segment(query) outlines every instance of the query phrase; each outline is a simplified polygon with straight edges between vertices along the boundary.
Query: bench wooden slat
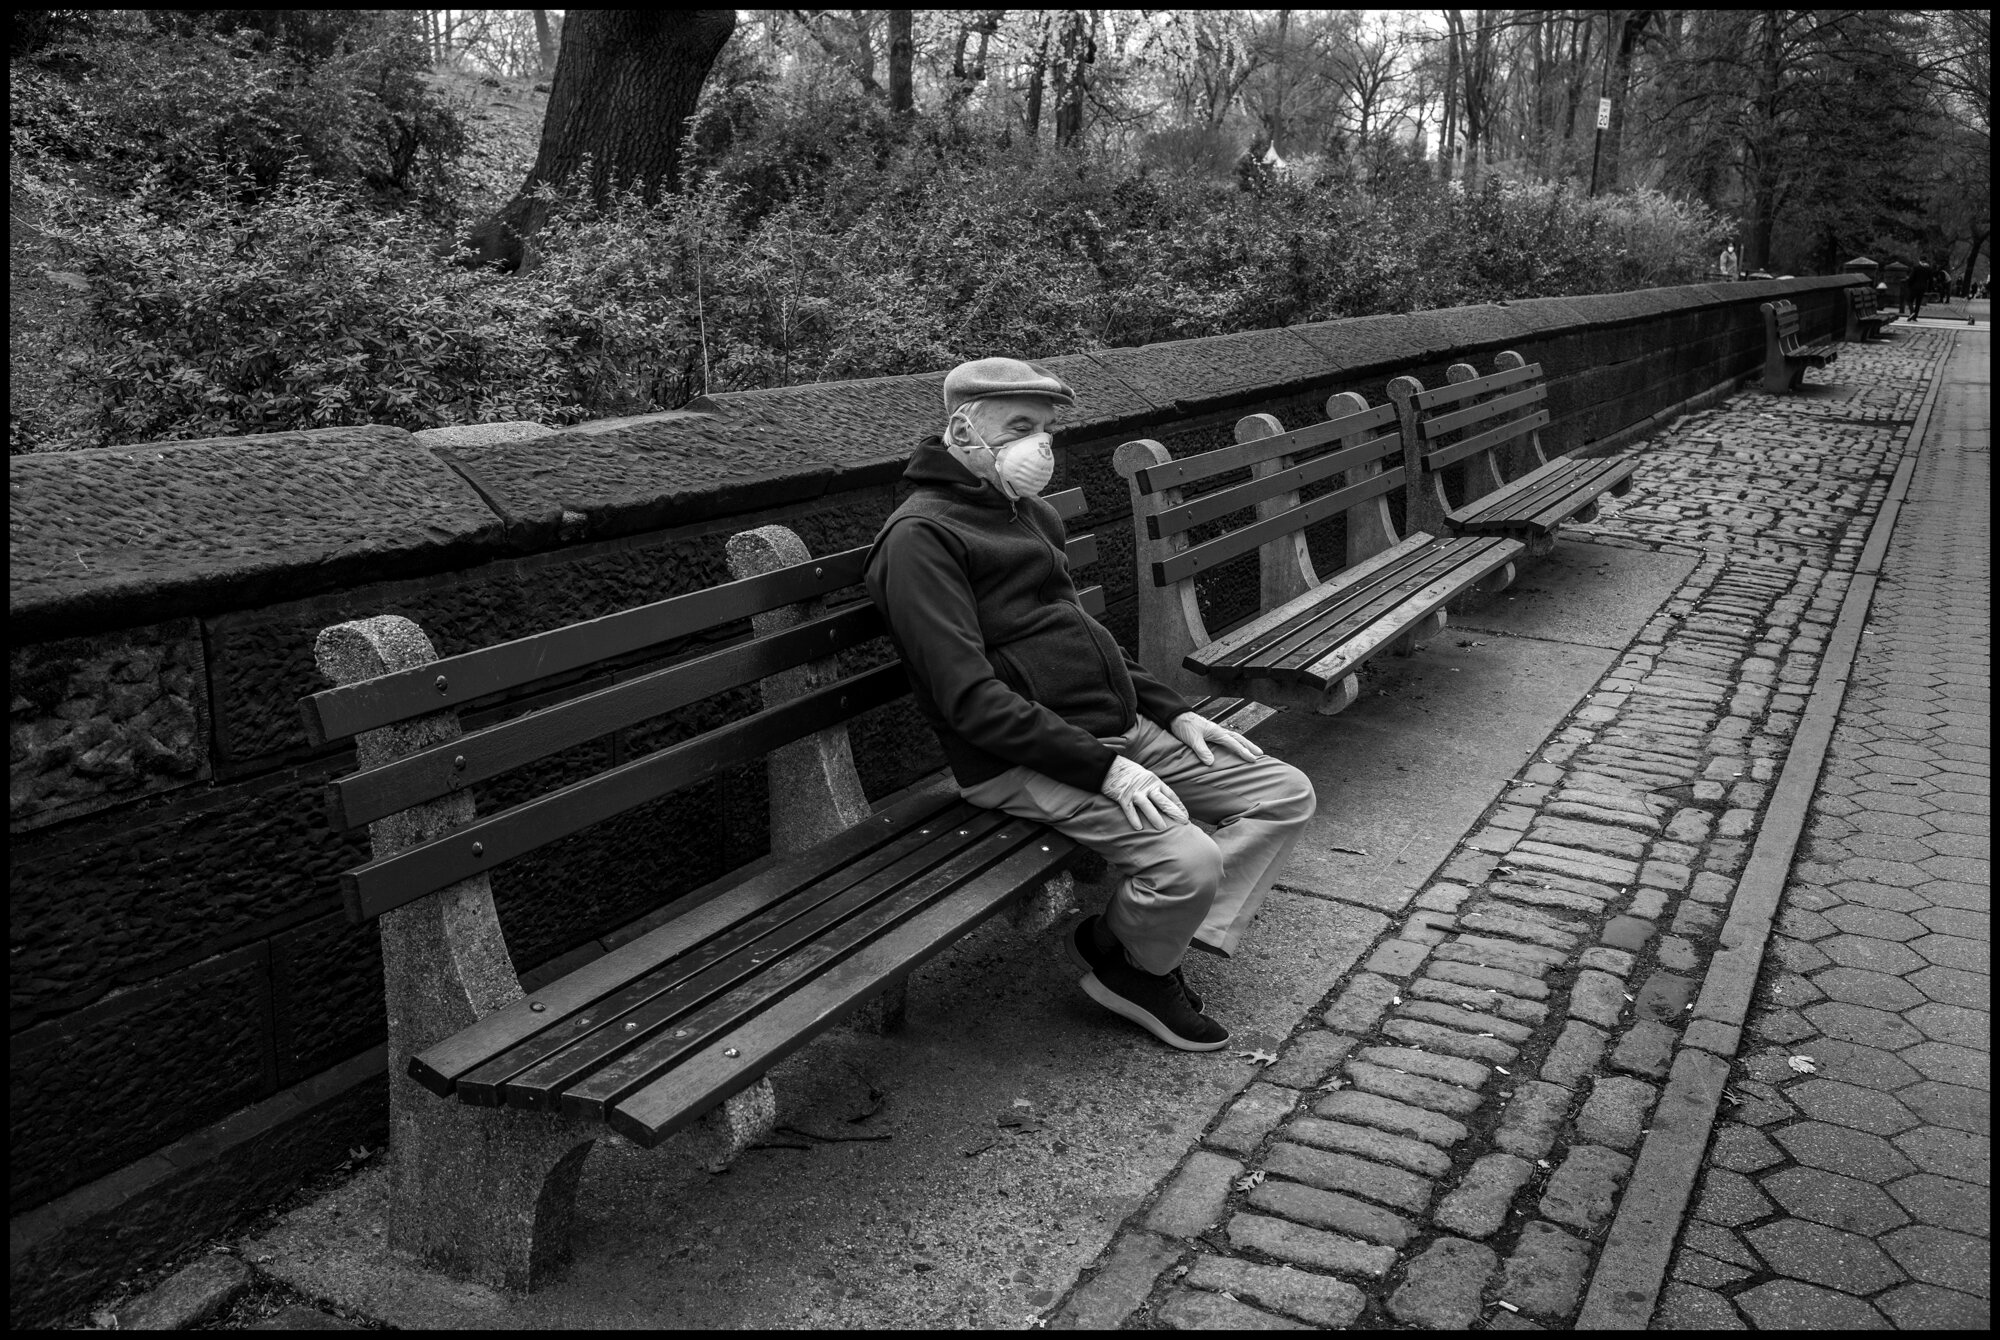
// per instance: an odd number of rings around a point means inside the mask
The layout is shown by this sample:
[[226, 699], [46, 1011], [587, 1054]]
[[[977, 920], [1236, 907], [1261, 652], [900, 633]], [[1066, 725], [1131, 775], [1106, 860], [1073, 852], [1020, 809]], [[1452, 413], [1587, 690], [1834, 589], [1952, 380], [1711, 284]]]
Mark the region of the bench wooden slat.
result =
[[906, 693], [908, 684], [900, 663], [872, 669], [676, 745], [607, 770], [484, 819], [477, 819], [446, 835], [344, 873], [341, 883], [350, 917], [362, 922], [635, 806], [673, 792]]
[[669, 1080], [680, 1063], [713, 1042], [717, 1034], [737, 1030], [807, 982], [953, 892], [1026, 846], [1039, 858], [1052, 854], [1053, 835], [1038, 825], [998, 814], [981, 838], [775, 962], [750, 981], [732, 989], [683, 1020], [671, 1032], [634, 1047], [563, 1090], [559, 1101], [564, 1115], [585, 1120], [604, 1120], [606, 1109], [665, 1074]]
[[1133, 477], [1143, 495], [1157, 493], [1165, 489], [1195, 483], [1232, 470], [1241, 469], [1281, 455], [1296, 454], [1395, 422], [1395, 409], [1390, 403], [1273, 436], [1215, 449], [1138, 470]]
[[1326, 685], [1334, 684], [1351, 672], [1354, 666], [1458, 594], [1514, 558], [1525, 546], [1514, 540], [1477, 538], [1448, 541], [1455, 551], [1453, 565], [1437, 573], [1428, 585], [1407, 594], [1402, 602], [1380, 616], [1376, 622], [1332, 649], [1328, 654], [1302, 668], [1300, 674], [1310, 682]]
[[[616, 980], [605, 979], [599, 992], [541, 1029], [494, 1052], [459, 1075], [455, 1086], [463, 1102], [494, 1107], [502, 1102], [502, 1087], [555, 1056], [582, 1057], [573, 1045], [609, 1027], [638, 1019], [631, 1013], [657, 1001], [747, 943], [774, 932], [937, 840], [937, 833], [953, 833], [982, 814], [977, 808], [962, 802], [931, 808], [915, 821], [893, 824], [895, 832], [884, 840], [884, 826], [872, 818], [852, 831], [873, 834], [873, 845], [858, 851], [836, 839], [793, 858], [781, 884], [753, 877], [742, 884], [748, 894], [727, 899], [728, 910], [741, 914], [724, 926], [712, 915], [702, 923], [714, 933], [692, 940], [693, 926], [677, 937], [654, 936], [645, 955], [626, 955]], [[598, 1038], [601, 1053], [618, 1050], [621, 1041], [642, 1041], [634, 1029], [631, 1039]], [[530, 1095], [516, 1105], [535, 1106], [542, 1102]], [[589, 1067], [571, 1066], [579, 1075]]]
[[973, 813], [954, 826], [924, 825], [871, 854], [854, 869], [839, 871], [716, 938], [666, 963], [542, 1035], [476, 1068], [459, 1083], [460, 1098], [474, 1102], [497, 1090], [509, 1106], [552, 1111], [561, 1092], [644, 1048], [668, 1056], [696, 1048], [732, 1014], [715, 1014], [714, 1005], [725, 997], [754, 998], [790, 955], [806, 950], [841, 925], [1007, 825], [1021, 831], [1026, 822], [991, 811]]
[[1426, 472], [1436, 472], [1478, 453], [1507, 443], [1526, 433], [1547, 425], [1551, 421], [1548, 410], [1538, 410], [1459, 442], [1436, 448], [1423, 456], [1423, 467]]
[[410, 1075], [439, 1096], [449, 1095], [462, 1076], [500, 1052], [534, 1037], [594, 1001], [610, 993], [650, 965], [667, 960], [820, 879], [828, 867], [860, 859], [909, 830], [931, 820], [951, 821], [972, 811], [952, 790], [917, 791], [805, 853], [778, 860], [746, 880], [736, 871], [674, 903], [674, 918], [494, 1012], [410, 1059]]
[[1341, 573], [1317, 589], [1322, 599], [1302, 617], [1293, 618], [1246, 647], [1213, 672], [1219, 675], [1261, 675], [1283, 665], [1289, 654], [1300, 647], [1325, 646], [1353, 632], [1345, 626], [1358, 616], [1365, 622], [1367, 613], [1384, 590], [1392, 590], [1435, 557], [1438, 544], [1405, 549], [1397, 561], [1353, 578]]
[[1088, 614], [1094, 618], [1103, 619], [1107, 606], [1103, 587], [1096, 584], [1078, 589], [1078, 604]]
[[1464, 528], [1500, 529], [1510, 521], [1540, 531], [1552, 530], [1559, 521], [1543, 521], [1552, 510], [1564, 516], [1581, 508], [1616, 483], [1636, 472], [1640, 463], [1637, 457], [1579, 460], [1560, 458], [1449, 514], [1452, 520]]
[[[1186, 659], [1189, 668], [1205, 674], [1212, 673], [1211, 667], [1227, 666], [1248, 653], [1248, 649], [1311, 618], [1328, 596], [1324, 585], [1308, 591], [1258, 616], [1191, 652]], [[1359, 564], [1337, 573], [1333, 581], [1359, 582], [1398, 563], [1435, 541], [1433, 536], [1419, 532]]]
[[612, 1128], [643, 1147], [653, 1147], [750, 1084], [776, 1064], [941, 951], [1065, 861], [1076, 850], [1073, 842], [1047, 833], [1041, 842], [1027, 841], [986, 872], [860, 948], [823, 974], [711, 1043], [667, 1073], [614, 1102], [606, 1118]]
[[1059, 517], [1066, 521], [1073, 519], [1087, 511], [1087, 501], [1081, 488], [1076, 487], [1050, 495], [1045, 499], [1056, 511]]
[[329, 822], [337, 829], [350, 829], [635, 724], [883, 635], [885, 629], [879, 610], [865, 602], [776, 633], [686, 661], [451, 740], [328, 783]]
[[798, 565], [435, 661], [426, 665], [308, 695], [299, 702], [310, 739], [319, 744], [470, 701], [698, 633], [785, 605], [821, 596], [861, 581], [865, 545]]
[[1401, 451], [1400, 436], [1391, 433], [1236, 486], [1220, 489], [1193, 500], [1149, 515], [1146, 521], [1149, 536], [1161, 538], [1251, 507], [1260, 501], [1294, 491], [1331, 476], [1348, 472]]
[[[1384, 633], [1371, 646], [1390, 640], [1409, 625], [1390, 622], [1389, 615], [1415, 592], [1453, 572], [1467, 556], [1462, 546], [1444, 540], [1414, 555], [1397, 568], [1329, 607], [1320, 617], [1280, 641], [1257, 649], [1241, 666], [1247, 674], [1268, 674], [1280, 678], [1303, 678], [1322, 688], [1331, 684], [1319, 678], [1313, 667], [1337, 653], [1345, 644], [1373, 626]], [[1410, 616], [1412, 623], [1428, 610]]]
[[1421, 433], [1427, 440], [1545, 400], [1547, 395], [1546, 385], [1538, 384], [1526, 389], [1466, 408], [1422, 420]]
[[1065, 557], [1067, 564], [1071, 570], [1094, 563], [1098, 557], [1097, 541], [1094, 532], [1084, 535], [1069, 537], [1065, 546]]
[[1404, 469], [1399, 466], [1314, 499], [1280, 515], [1261, 520], [1198, 545], [1192, 545], [1170, 559], [1153, 564], [1154, 583], [1160, 588], [1203, 572], [1263, 544], [1299, 530], [1349, 508], [1362, 501], [1390, 492], [1404, 484]]
[[1541, 377], [1540, 363], [1528, 363], [1521, 367], [1502, 371], [1420, 392], [1412, 400], [1417, 408], [1427, 410], [1460, 401], [1476, 395], [1488, 394], [1524, 381]]

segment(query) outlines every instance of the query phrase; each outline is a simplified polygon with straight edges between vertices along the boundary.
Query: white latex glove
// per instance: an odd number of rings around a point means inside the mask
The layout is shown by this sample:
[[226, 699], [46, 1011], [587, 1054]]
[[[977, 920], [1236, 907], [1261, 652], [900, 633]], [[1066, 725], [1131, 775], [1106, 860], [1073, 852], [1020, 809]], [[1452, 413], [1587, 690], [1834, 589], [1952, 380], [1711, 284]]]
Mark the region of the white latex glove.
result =
[[1170, 723], [1169, 731], [1179, 740], [1206, 766], [1215, 762], [1211, 741], [1232, 751], [1245, 761], [1253, 761], [1264, 756], [1264, 751], [1242, 734], [1217, 724], [1193, 712], [1183, 712]]
[[1120, 806], [1133, 829], [1142, 831], [1148, 827], [1162, 831], [1172, 826], [1188, 822], [1188, 813], [1173, 791], [1154, 773], [1121, 754], [1116, 756], [1100, 787], [1101, 793]]

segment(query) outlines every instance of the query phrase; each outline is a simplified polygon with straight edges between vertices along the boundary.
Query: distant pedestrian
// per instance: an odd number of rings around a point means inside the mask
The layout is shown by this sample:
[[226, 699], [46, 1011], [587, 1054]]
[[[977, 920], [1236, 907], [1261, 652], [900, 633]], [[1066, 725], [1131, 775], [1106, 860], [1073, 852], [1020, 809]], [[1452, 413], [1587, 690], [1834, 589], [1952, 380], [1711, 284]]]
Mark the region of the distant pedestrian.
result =
[[1935, 276], [1923, 257], [1919, 257], [1913, 262], [1906, 286], [1910, 296], [1911, 306], [1910, 320], [1915, 321], [1920, 315], [1923, 303]]
[[1718, 268], [1723, 278], [1727, 280], [1735, 280], [1738, 276], [1738, 261], [1736, 251], [1732, 243], [1726, 243], [1720, 255], [1718, 262]]

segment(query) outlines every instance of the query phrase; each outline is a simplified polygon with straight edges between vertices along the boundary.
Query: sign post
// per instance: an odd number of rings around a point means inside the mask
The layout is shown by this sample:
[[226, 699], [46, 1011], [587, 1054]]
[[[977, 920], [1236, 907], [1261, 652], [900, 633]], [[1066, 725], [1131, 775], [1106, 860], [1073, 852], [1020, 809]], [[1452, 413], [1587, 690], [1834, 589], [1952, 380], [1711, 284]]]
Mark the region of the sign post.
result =
[[1610, 126], [1611, 100], [1607, 97], [1599, 97], [1593, 153], [1592, 175], [1588, 195], [1594, 197], [1597, 186], [1602, 134]]

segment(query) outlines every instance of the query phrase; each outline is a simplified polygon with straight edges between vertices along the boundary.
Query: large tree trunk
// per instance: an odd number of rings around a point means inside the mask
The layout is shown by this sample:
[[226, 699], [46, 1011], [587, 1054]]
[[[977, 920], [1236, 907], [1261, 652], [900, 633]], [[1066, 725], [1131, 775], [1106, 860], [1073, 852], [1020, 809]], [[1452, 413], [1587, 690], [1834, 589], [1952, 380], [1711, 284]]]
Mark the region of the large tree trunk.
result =
[[1026, 138], [1032, 146], [1038, 137], [1046, 80], [1048, 60], [1048, 37], [1044, 35], [1039, 46], [1032, 66], [1029, 85], [1027, 90], [1024, 120]]
[[568, 184], [587, 156], [591, 159], [590, 194], [597, 203], [636, 184], [649, 204], [676, 188], [684, 123], [694, 111], [705, 76], [735, 27], [734, 10], [574, 10], [567, 13], [537, 160], [513, 201], [473, 230], [468, 240], [477, 261], [510, 272], [520, 267], [524, 242], [546, 222], [546, 209], [529, 194], [542, 183]]
[[892, 115], [907, 116], [914, 111], [912, 10], [889, 10], [888, 17], [889, 102]]
[[1618, 44], [1610, 93], [1612, 104], [1610, 124], [1603, 135], [1601, 185], [1607, 193], [1616, 191], [1618, 187], [1626, 104], [1630, 93], [1632, 58], [1636, 43], [1655, 14], [1649, 10], [1636, 10], [1626, 14]]
[[1056, 68], [1057, 102], [1053, 137], [1058, 148], [1071, 147], [1080, 138], [1083, 126], [1085, 97], [1087, 92], [1087, 67], [1094, 61], [1094, 35], [1090, 30], [1094, 26], [1081, 11], [1070, 11], [1065, 15]]

